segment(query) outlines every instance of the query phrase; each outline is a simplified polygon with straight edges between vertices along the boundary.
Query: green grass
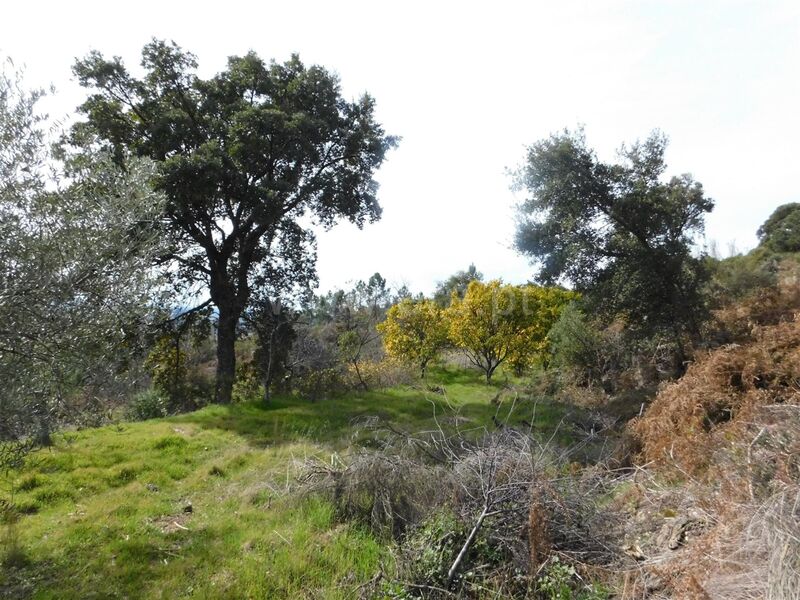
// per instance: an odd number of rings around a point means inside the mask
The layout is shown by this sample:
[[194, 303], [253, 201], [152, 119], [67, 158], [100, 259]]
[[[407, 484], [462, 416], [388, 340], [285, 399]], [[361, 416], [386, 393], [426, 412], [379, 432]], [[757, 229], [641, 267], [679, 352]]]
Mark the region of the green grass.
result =
[[[208, 407], [194, 413], [143, 422], [123, 423], [58, 436], [53, 447], [36, 453], [21, 472], [11, 474], [14, 484], [13, 502], [23, 514], [14, 526], [25, 558], [0, 570], [0, 598], [348, 598], [359, 584], [371, 578], [383, 562], [391, 564], [386, 546], [353, 525], [334, 522], [332, 507], [320, 499], [281, 493], [296, 477], [298, 460], [311, 456], [326, 457], [369, 440], [357, 423], [368, 417], [378, 417], [410, 432], [432, 426], [434, 413], [442, 417], [455, 408], [466, 426], [492, 426], [492, 414], [505, 421], [514, 394], [504, 392], [498, 406], [491, 403], [502, 389], [499, 384], [486, 386], [477, 373], [436, 369], [425, 383], [444, 386], [447, 397], [427, 390], [423, 385], [356, 394], [312, 403], [292, 397], [276, 398], [268, 408], [256, 403]], [[564, 409], [545, 404], [537, 406], [536, 426], [544, 431], [559, 421]], [[518, 401], [511, 424], [532, 418], [532, 406]]]

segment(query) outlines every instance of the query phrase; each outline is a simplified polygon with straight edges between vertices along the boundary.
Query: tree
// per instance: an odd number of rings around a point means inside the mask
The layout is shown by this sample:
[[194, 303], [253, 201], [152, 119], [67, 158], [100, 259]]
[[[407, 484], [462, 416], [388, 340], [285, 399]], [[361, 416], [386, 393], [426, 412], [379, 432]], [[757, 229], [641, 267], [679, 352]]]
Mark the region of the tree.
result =
[[471, 282], [463, 299], [454, 297], [453, 302], [446, 312], [450, 326], [450, 338], [455, 346], [463, 350], [471, 363], [482, 371], [488, 383], [498, 366], [508, 359], [518, 370], [531, 363], [546, 353], [546, 335], [557, 319], [564, 306], [578, 296], [573, 292], [555, 288], [542, 288], [535, 286], [519, 286], [505, 285], [497, 279], [484, 284], [476, 281]]
[[375, 102], [367, 94], [352, 103], [342, 98], [337, 77], [320, 66], [306, 67], [296, 55], [283, 64], [266, 63], [254, 53], [230, 58], [226, 69], [208, 80], [195, 76], [196, 58], [175, 45], [155, 40], [142, 49], [143, 78], [132, 77], [119, 58], [107, 59], [95, 51], [76, 63], [74, 71], [82, 85], [95, 91], [79, 109], [88, 119], [74, 128], [75, 135], [94, 135], [108, 146], [122, 165], [131, 156], [149, 157], [159, 166], [153, 185], [167, 197], [161, 221], [174, 246], [165, 258], [177, 265], [184, 282], [205, 284], [218, 313], [216, 401], [229, 403], [235, 371], [234, 344], [239, 320], [250, 301], [253, 275], [258, 265], [275, 257], [287, 236], [314, 236], [308, 228], [309, 218], [328, 228], [341, 218], [362, 226], [381, 217], [373, 175], [397, 140], [386, 135], [374, 117]]
[[315, 269], [316, 259], [315, 238], [301, 228], [294, 228], [289, 235], [284, 235], [272, 256], [257, 266], [250, 305], [244, 314], [244, 321], [257, 336], [257, 346], [252, 359], [264, 389], [264, 402], [268, 404], [275, 383], [287, 379], [292, 367], [291, 350], [298, 336], [296, 324], [300, 316], [298, 307], [309, 301], [313, 294], [312, 290], [317, 284]]
[[407, 298], [395, 304], [387, 311], [386, 319], [378, 325], [378, 330], [383, 336], [384, 345], [388, 355], [410, 363], [421, 369], [421, 377], [425, 376], [426, 368], [430, 361], [435, 359], [448, 342], [448, 328], [442, 309], [432, 300], [422, 300], [415, 302]]
[[[196, 390], [191, 389], [189, 381], [189, 350], [199, 345], [210, 337], [210, 308], [206, 307], [201, 310], [179, 310], [169, 317], [160, 319], [155, 328], [156, 336], [144, 364], [150, 375], [152, 385], [164, 398], [167, 402], [166, 408], [169, 413], [198, 407]], [[209, 398], [204, 398], [204, 404]]]
[[379, 337], [376, 327], [382, 320], [388, 305], [391, 294], [386, 281], [379, 273], [374, 273], [367, 282], [359, 281], [350, 292], [339, 295], [335, 315], [335, 330], [338, 334], [337, 345], [341, 359], [352, 368], [363, 390], [367, 391], [369, 386], [362, 372], [361, 365], [365, 359], [374, 358], [380, 351]]
[[702, 185], [686, 174], [664, 181], [666, 136], [656, 131], [644, 141], [620, 148], [621, 163], [602, 163], [587, 146], [583, 132], [564, 131], [529, 146], [526, 162], [515, 175], [515, 186], [528, 192], [529, 196], [518, 208], [519, 221], [515, 247], [541, 267], [536, 279], [543, 284], [567, 282], [583, 294], [591, 310], [611, 318], [621, 315], [644, 335], [667, 330], [682, 350], [682, 335], [697, 336], [704, 309], [700, 288], [708, 276], [701, 260], [692, 255], [693, 238], [703, 231], [705, 214], [713, 209], [713, 201], [704, 195]]
[[757, 234], [761, 245], [775, 252], [800, 252], [800, 203], [790, 203], [779, 206], [758, 230]]
[[273, 302], [266, 297], [264, 300], [256, 304], [248, 321], [257, 334], [258, 342], [253, 358], [264, 389], [264, 403], [268, 404], [271, 398], [271, 392], [275, 382], [279, 381], [287, 375], [290, 368], [290, 353], [297, 336], [294, 326], [299, 314], [290, 307], [277, 300]]
[[148, 159], [132, 159], [125, 171], [117, 167], [106, 153], [85, 147], [77, 156], [64, 151], [54, 152], [44, 116], [36, 110], [42, 91], [25, 92], [19, 74], [0, 73], [0, 290], [0, 380], [0, 440], [26, 439], [46, 444], [54, 427], [75, 418], [78, 391], [91, 398], [113, 395], [151, 319], [159, 282], [148, 267], [160, 245], [152, 227], [163, 199], [147, 185], [154, 171]]
[[549, 365], [550, 343], [549, 333], [571, 303], [579, 298], [579, 294], [556, 287], [542, 287], [533, 285], [517, 286], [513, 291], [524, 309], [521, 321], [525, 324], [525, 330], [515, 337], [506, 363], [520, 376], [528, 369], [537, 364]]
[[443, 308], [449, 306], [453, 292], [459, 297], [463, 298], [468, 286], [471, 281], [483, 281], [483, 274], [477, 270], [474, 264], [470, 264], [466, 270], [458, 271], [445, 280], [438, 283], [434, 293], [433, 299], [437, 304]]

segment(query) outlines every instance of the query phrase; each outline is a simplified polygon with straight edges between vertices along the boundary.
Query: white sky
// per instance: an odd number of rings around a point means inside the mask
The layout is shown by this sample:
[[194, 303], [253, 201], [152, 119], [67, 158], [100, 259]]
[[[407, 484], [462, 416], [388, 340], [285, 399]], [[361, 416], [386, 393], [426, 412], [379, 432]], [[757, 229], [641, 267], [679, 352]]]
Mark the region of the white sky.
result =
[[12, 2], [0, 10], [0, 53], [26, 65], [28, 85], [55, 85], [59, 94], [46, 106], [52, 116], [71, 112], [85, 94], [70, 76], [73, 59], [93, 49], [122, 57], [130, 67], [138, 64], [141, 48], [152, 36], [170, 39], [198, 55], [202, 76], [224, 68], [226, 57], [253, 49], [266, 59], [284, 60], [297, 51], [304, 62], [321, 64], [339, 73], [346, 97], [368, 91], [377, 99], [377, 115], [388, 132], [404, 137], [379, 173], [383, 220], [360, 231], [346, 224], [320, 236], [318, 267], [323, 291], [380, 271], [391, 283], [407, 283], [413, 291], [431, 292], [435, 282], [473, 262], [487, 275], [521, 283], [532, 275], [531, 266], [511, 249], [515, 198], [504, 170], [521, 162], [526, 146], [556, 130], [584, 123], [589, 144], [608, 160], [621, 142], [643, 137], [657, 126], [670, 136], [668, 175], [691, 172], [718, 203], [707, 224], [707, 239], [716, 239], [724, 250], [733, 241], [741, 251], [756, 245], [755, 231], [777, 205], [800, 200], [800, 2], [793, 0], [517, 2], [249, 2], [145, 1], [117, 3], [107, 2]]

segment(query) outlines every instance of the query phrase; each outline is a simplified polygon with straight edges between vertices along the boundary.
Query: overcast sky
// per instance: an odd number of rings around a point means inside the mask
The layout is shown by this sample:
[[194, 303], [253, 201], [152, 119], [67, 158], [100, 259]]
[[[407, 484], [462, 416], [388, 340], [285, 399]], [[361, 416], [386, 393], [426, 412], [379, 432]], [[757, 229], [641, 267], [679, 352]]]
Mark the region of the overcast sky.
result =
[[173, 40], [199, 57], [201, 75], [211, 75], [224, 67], [227, 56], [251, 51], [282, 61], [296, 51], [304, 62], [322, 64], [340, 75], [345, 96], [355, 97], [367, 91], [377, 99], [377, 116], [388, 132], [404, 138], [378, 174], [383, 220], [362, 230], [344, 224], [320, 236], [318, 266], [323, 290], [380, 272], [394, 284], [406, 283], [415, 291], [431, 292], [435, 282], [473, 262], [488, 276], [521, 283], [532, 276], [531, 266], [511, 249], [515, 199], [505, 170], [519, 165], [526, 146], [554, 131], [584, 123], [589, 144], [605, 159], [613, 159], [616, 148], [658, 127], [669, 135], [668, 174], [693, 173], [717, 204], [707, 223], [707, 238], [716, 240], [724, 251], [733, 241], [741, 251], [756, 245], [755, 229], [780, 204], [800, 200], [800, 2], [793, 0], [518, 2], [233, 2], [138, 1], [134, 3], [90, 2], [16, 2], [4, 4], [0, 24], [0, 53], [25, 66], [29, 85], [55, 84], [58, 93], [46, 106], [52, 116], [68, 114], [84, 95], [71, 76], [73, 59], [95, 49], [138, 65], [141, 47], [153, 36]]

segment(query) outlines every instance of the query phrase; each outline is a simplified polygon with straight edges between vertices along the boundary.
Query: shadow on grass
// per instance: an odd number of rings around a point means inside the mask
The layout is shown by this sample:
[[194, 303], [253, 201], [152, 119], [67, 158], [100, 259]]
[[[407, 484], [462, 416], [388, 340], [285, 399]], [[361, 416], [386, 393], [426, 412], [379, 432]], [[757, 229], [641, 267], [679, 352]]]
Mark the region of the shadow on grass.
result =
[[56, 579], [56, 569], [50, 560], [34, 561], [23, 554], [18, 560], [8, 563], [4, 561], [0, 566], [0, 598], [7, 600], [27, 600], [33, 597], [36, 591], [42, 584]]
[[[297, 397], [276, 397], [268, 406], [261, 403], [248, 403], [223, 406], [213, 406], [194, 413], [173, 417], [176, 422], [192, 423], [206, 429], [226, 430], [243, 437], [254, 447], [263, 447], [277, 444], [305, 441], [323, 443], [337, 441], [352, 435], [359, 425], [371, 420], [385, 421], [405, 430], [428, 428], [435, 423], [434, 416], [453, 412], [443, 396], [422, 389], [396, 389], [356, 393], [311, 402]], [[487, 402], [467, 401], [456, 405], [465, 413], [489, 422], [495, 409]]]
[[347, 394], [314, 402], [291, 396], [275, 397], [269, 405], [258, 402], [209, 407], [197, 412], [174, 417], [175, 421], [195, 424], [203, 428], [228, 431], [244, 438], [251, 445], [259, 448], [294, 442], [351, 443], [360, 437], [358, 429], [367, 422], [391, 424], [393, 428], [411, 433], [428, 430], [436, 427], [492, 430], [505, 426], [531, 431], [539, 437], [563, 444], [571, 443], [571, 430], [566, 421], [572, 408], [546, 400], [532, 401], [506, 389], [502, 383], [486, 385], [478, 372], [459, 372], [436, 368], [424, 383], [413, 386]]

